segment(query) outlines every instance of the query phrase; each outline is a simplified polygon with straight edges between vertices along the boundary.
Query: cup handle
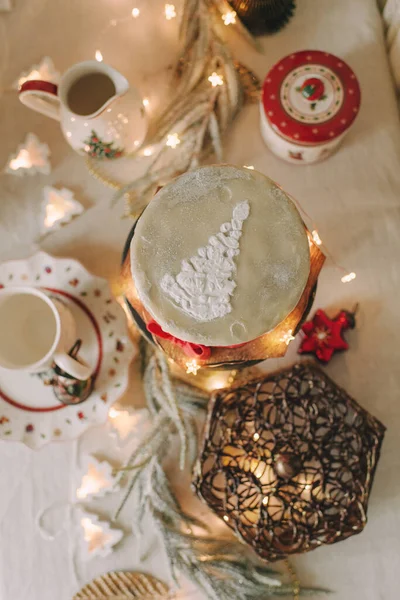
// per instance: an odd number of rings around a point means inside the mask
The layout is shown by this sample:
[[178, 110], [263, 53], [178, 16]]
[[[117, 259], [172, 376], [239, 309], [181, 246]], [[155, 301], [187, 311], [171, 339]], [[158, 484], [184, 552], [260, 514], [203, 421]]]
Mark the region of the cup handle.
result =
[[28, 80], [22, 84], [19, 90], [19, 99], [27, 107], [56, 120], [60, 122], [60, 101], [57, 94], [58, 86], [50, 82], [39, 80]]
[[73, 358], [68, 354], [63, 352], [55, 353], [54, 360], [57, 366], [63, 371], [71, 375], [76, 379], [84, 381], [88, 379], [91, 375], [92, 371], [90, 367], [79, 362]]

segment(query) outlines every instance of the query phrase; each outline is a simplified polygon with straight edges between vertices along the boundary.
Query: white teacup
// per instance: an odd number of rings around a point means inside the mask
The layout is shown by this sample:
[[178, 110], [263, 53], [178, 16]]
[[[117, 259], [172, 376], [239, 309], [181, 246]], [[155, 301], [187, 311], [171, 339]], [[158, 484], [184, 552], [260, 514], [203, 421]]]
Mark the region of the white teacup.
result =
[[91, 369], [68, 355], [68, 351], [76, 340], [76, 326], [72, 315], [68, 308], [39, 289], [26, 287], [11, 287], [0, 290], [0, 367], [34, 373], [46, 371], [54, 362], [65, 372], [80, 380], [86, 380], [91, 374]]

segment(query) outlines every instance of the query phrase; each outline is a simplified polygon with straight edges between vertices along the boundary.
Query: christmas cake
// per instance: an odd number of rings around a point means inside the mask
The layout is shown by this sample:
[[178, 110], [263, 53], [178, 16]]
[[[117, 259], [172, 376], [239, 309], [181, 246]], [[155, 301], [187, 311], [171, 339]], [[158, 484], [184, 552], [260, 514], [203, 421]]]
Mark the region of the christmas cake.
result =
[[130, 249], [130, 262], [134, 286], [141, 303], [154, 320], [148, 329], [191, 343], [209, 346], [234, 346], [251, 341], [276, 327], [296, 306], [304, 291], [310, 272], [310, 253], [307, 232], [299, 214], [291, 199], [270, 179], [257, 171], [225, 165], [200, 168], [174, 179], [158, 192], [138, 220]]

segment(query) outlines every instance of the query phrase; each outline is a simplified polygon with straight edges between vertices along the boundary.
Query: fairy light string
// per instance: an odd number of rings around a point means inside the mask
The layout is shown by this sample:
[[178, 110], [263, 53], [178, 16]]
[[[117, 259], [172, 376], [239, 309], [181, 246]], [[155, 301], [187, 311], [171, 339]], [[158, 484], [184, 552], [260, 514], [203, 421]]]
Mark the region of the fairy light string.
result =
[[[105, 27], [101, 30], [99, 35], [99, 39], [104, 38], [106, 34], [110, 28], [114, 28], [119, 25], [123, 23], [134, 20], [139, 20], [141, 16], [142, 16], [146, 9], [143, 9], [138, 6], [134, 6], [127, 15], [119, 18], [115, 18], [111, 19]], [[177, 13], [175, 5], [171, 3], [167, 3], [164, 5], [163, 12], [164, 16], [167, 21], [171, 21], [177, 17]], [[103, 59], [103, 55], [99, 47], [95, 52], [95, 59], [101, 62]]]
[[289, 561], [290, 560], [285, 560], [285, 562], [290, 578], [292, 586], [293, 600], [299, 600], [300, 596], [300, 582], [297, 576], [297, 574], [294, 568]]
[[[339, 264], [323, 242], [318, 231], [316, 223], [314, 222], [312, 218], [303, 207], [299, 201], [285, 192], [293, 202], [305, 220], [311, 225], [308, 227], [312, 241], [321, 249], [327, 258], [329, 258], [335, 269], [342, 273], [341, 280], [342, 283], [349, 283], [356, 278], [356, 272], [350, 272], [343, 266]], [[280, 186], [278, 186], [281, 190]]]

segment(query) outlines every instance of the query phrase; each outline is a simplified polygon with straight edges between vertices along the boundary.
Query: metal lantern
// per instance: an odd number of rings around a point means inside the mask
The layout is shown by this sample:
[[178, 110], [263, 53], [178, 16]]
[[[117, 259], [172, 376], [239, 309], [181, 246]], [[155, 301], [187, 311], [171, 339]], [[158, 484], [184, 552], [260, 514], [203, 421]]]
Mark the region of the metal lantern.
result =
[[293, 15], [295, 8], [295, 4], [294, 0], [228, 0], [232, 7], [236, 12], [243, 23], [254, 35], [261, 35], [275, 33], [284, 27]]
[[262, 558], [269, 561], [279, 560], [291, 554], [306, 552], [324, 544], [334, 543], [362, 531], [367, 521], [366, 515], [369, 496], [384, 434], [385, 427], [331, 380], [318, 367], [308, 363], [299, 363], [293, 367], [240, 387], [222, 390], [216, 393], [209, 415], [201, 456], [196, 466], [193, 484], [197, 493], [227, 524], [245, 542]]

